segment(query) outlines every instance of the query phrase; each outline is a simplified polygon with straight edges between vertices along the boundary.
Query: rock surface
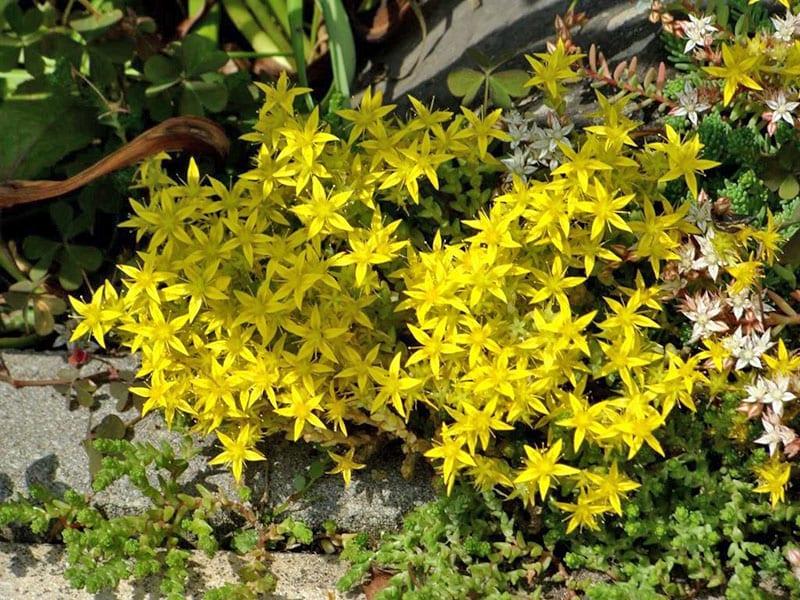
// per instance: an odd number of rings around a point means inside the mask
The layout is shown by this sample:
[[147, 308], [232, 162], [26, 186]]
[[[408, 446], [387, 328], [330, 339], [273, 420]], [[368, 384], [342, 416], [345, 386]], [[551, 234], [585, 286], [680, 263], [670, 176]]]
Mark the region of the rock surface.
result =
[[[400, 109], [405, 108], [404, 94], [410, 94], [427, 102], [434, 98], [439, 106], [457, 104], [457, 99], [450, 94], [446, 85], [447, 74], [456, 68], [474, 66], [465, 52], [469, 49], [476, 49], [492, 58], [507, 54], [515, 57], [502, 68], [527, 68], [524, 53], [543, 51], [546, 41], [554, 36], [554, 18], [565, 11], [569, 3], [563, 0], [436, 0], [425, 3], [423, 7], [428, 33], [423, 42], [420, 29], [413, 16], [406, 22], [397, 37], [381, 51], [373, 52], [359, 79], [362, 88], [370, 84], [383, 91], [389, 101], [400, 103]], [[636, 55], [646, 64], [659, 50], [658, 27], [647, 20], [649, 2], [634, 0], [578, 0], [576, 10], [588, 13], [590, 20], [582, 29], [574, 33], [576, 41], [584, 48], [593, 42], [598, 43], [606, 56], [616, 61]]]
[[[8, 600], [141, 600], [160, 597], [157, 581], [150, 579], [136, 586], [124, 581], [115, 592], [95, 594], [73, 589], [63, 577], [66, 561], [63, 546], [43, 544], [12, 544], [0, 543], [0, 598]], [[361, 594], [340, 594], [335, 592], [336, 581], [344, 574], [346, 567], [334, 558], [308, 553], [273, 553], [271, 567], [278, 580], [277, 588], [272, 600], [329, 600], [334, 598], [356, 600], [364, 598]], [[242, 559], [231, 553], [219, 552], [211, 560], [201, 553], [193, 553], [186, 598], [202, 598], [203, 591], [236, 581], [236, 570]]]
[[[138, 415], [134, 407], [122, 412], [116, 411], [116, 402], [103, 387], [98, 394], [99, 406], [92, 410], [82, 407], [70, 408], [66, 399], [51, 386], [15, 388], [0, 381], [0, 452], [5, 460], [0, 465], [0, 502], [18, 492], [26, 496], [30, 484], [37, 483], [60, 495], [68, 487], [84, 492], [90, 491], [89, 459], [81, 444], [92, 427], [108, 414], [118, 414], [123, 421], [129, 421]], [[333, 520], [341, 532], [366, 532], [374, 537], [399, 526], [403, 515], [415, 506], [433, 498], [432, 471], [424, 461], [419, 462], [414, 479], [407, 481], [400, 475], [401, 453], [391, 452], [373, 457], [366, 469], [354, 472], [351, 486], [346, 490], [339, 475], [322, 475], [304, 493], [287, 505], [287, 512], [277, 517], [291, 516], [318, 530], [326, 520]], [[263, 442], [268, 463], [254, 463], [245, 471], [245, 483], [252, 488], [255, 506], [272, 511], [292, 496], [296, 476], [305, 474], [320, 453], [308, 444], [290, 442], [276, 436]], [[196, 440], [203, 450], [191, 462], [182, 480], [188, 493], [195, 493], [194, 485], [200, 483], [210, 489], [223, 491], [230, 497], [236, 497], [235, 484], [227, 468], [207, 466], [207, 459], [218, 453], [215, 436]], [[52, 380], [68, 365], [59, 353], [4, 352], [0, 356], [13, 379]], [[123, 479], [96, 496], [96, 503], [111, 516], [135, 513], [149, 505], [148, 500]], [[176, 445], [181, 436], [166, 429], [160, 416], [152, 414], [135, 425], [133, 440], [159, 444], [164, 440]], [[135, 370], [137, 361], [130, 358], [112, 360], [117, 368]], [[84, 376], [105, 365], [95, 360], [84, 367]], [[224, 518], [215, 525], [225, 528], [227, 522]]]

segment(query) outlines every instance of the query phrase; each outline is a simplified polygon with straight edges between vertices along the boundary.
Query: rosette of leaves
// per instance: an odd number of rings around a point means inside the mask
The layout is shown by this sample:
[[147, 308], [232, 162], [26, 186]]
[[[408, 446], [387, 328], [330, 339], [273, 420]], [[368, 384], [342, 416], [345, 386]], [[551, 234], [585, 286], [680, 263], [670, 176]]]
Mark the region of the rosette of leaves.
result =
[[529, 78], [528, 74], [525, 70], [519, 69], [497, 70], [511, 59], [513, 55], [505, 55], [495, 62], [479, 51], [471, 49], [466, 52], [478, 68], [461, 68], [451, 71], [447, 78], [447, 85], [450, 92], [459, 99], [464, 106], [471, 106], [482, 91], [482, 105], [486, 110], [491, 106], [496, 106], [507, 109], [511, 108], [513, 104], [512, 98], [521, 98], [527, 95], [528, 91], [525, 85]]
[[145, 90], [151, 112], [156, 115], [166, 110], [172, 113], [171, 107], [176, 107], [181, 115], [204, 115], [206, 111], [217, 112], [225, 108], [228, 101], [229, 94], [224, 75], [217, 71], [229, 60], [227, 54], [218, 49], [214, 42], [198, 34], [190, 34], [180, 43], [173, 43], [167, 46], [162, 54], [154, 55], [147, 60], [144, 66], [145, 79], [152, 84]]

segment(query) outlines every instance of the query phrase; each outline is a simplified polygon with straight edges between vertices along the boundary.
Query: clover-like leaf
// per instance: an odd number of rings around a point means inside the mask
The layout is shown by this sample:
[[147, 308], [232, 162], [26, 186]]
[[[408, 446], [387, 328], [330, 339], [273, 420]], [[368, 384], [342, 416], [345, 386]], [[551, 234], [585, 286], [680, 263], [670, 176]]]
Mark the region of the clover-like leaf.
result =
[[455, 96], [462, 99], [462, 102], [466, 105], [470, 105], [481, 88], [485, 81], [485, 74], [470, 68], [460, 68], [449, 73], [447, 79], [447, 85], [450, 92]]
[[189, 34], [182, 42], [180, 48], [180, 53], [183, 65], [183, 70], [188, 77], [195, 77], [207, 73], [216, 71], [224, 65], [228, 60], [228, 55], [217, 48], [215, 43], [207, 38], [197, 34]]

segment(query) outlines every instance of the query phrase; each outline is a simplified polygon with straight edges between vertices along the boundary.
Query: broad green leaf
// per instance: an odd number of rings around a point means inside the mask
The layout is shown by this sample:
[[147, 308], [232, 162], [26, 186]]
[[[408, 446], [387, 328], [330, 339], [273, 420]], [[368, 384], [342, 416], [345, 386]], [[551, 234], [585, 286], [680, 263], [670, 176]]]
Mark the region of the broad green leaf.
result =
[[39, 49], [35, 44], [30, 46], [26, 46], [23, 51], [23, 60], [26, 71], [35, 78], [39, 78], [44, 74], [45, 68], [45, 62]]
[[18, 65], [20, 56], [20, 48], [15, 40], [5, 36], [0, 36], [0, 72], [4, 73], [12, 70]]
[[62, 235], [64, 235], [75, 216], [74, 211], [70, 203], [64, 200], [63, 200], [50, 204], [49, 211], [50, 217]]
[[216, 44], [207, 38], [197, 34], [190, 34], [181, 42], [180, 52], [182, 59], [184, 72], [190, 77], [195, 77], [208, 72], [215, 72], [225, 64], [228, 60], [227, 54], [217, 49]]
[[86, 271], [91, 272], [95, 271], [101, 266], [103, 259], [103, 254], [100, 249], [92, 246], [76, 245], [66, 245], [66, 251], [80, 268]]
[[485, 81], [485, 75], [478, 71], [468, 68], [460, 68], [450, 72], [447, 77], [447, 86], [450, 92], [456, 97], [461, 98], [471, 94], [474, 95]]
[[82, 284], [82, 272], [79, 266], [64, 253], [61, 254], [61, 264], [58, 276], [59, 283], [66, 291], [73, 291], [78, 289]]
[[5, 7], [4, 14], [5, 19], [13, 31], [20, 36], [28, 35], [37, 31], [42, 24], [44, 19], [44, 14], [38, 8], [34, 7], [24, 11], [16, 1]]
[[351, 94], [350, 87], [355, 77], [356, 63], [355, 45], [347, 11], [342, 4], [341, 0], [316, 0], [324, 15], [325, 25], [329, 35], [329, 48], [334, 78], [334, 87], [341, 93], [343, 97], [349, 100]]
[[508, 109], [512, 108], [513, 104], [510, 96], [503, 87], [502, 85], [490, 77], [488, 83], [492, 100], [495, 105], [504, 109]]
[[491, 75], [491, 80], [495, 82], [502, 87], [505, 92], [512, 97], [523, 97], [527, 95], [530, 90], [524, 85], [530, 77], [526, 71], [521, 69], [511, 69], [506, 71], [496, 72]]
[[85, 147], [93, 140], [98, 127], [95, 111], [92, 107], [80, 104], [73, 98], [52, 96], [48, 98], [9, 98], [0, 105], [0, 181], [7, 179], [34, 179], [38, 177], [46, 177], [48, 168], [70, 153]]
[[800, 192], [800, 184], [795, 176], [790, 174], [785, 177], [778, 188], [778, 194], [781, 199], [788, 200], [795, 198]]
[[[228, 97], [228, 91], [224, 84], [220, 82], [200, 81], [185, 81], [183, 96], [189, 95], [193, 96], [202, 107], [212, 112], [218, 112], [224, 109], [227, 103]], [[202, 114], [202, 112], [196, 113], [192, 114]], [[182, 110], [182, 114], [186, 114]]]
[[51, 257], [60, 247], [60, 243], [50, 239], [35, 235], [29, 235], [23, 241], [23, 250], [26, 257], [32, 260], [37, 260], [46, 257]]
[[108, 12], [95, 15], [92, 14], [74, 19], [70, 20], [69, 24], [71, 28], [78, 32], [83, 33], [96, 31], [108, 28], [119, 22], [124, 16], [122, 10], [118, 9], [114, 9]]
[[181, 67], [177, 60], [161, 55], [153, 55], [145, 62], [144, 69], [145, 78], [149, 81], [158, 84], [162, 84], [177, 81], [181, 74]]
[[114, 414], [110, 414], [105, 416], [101, 422], [97, 426], [93, 428], [93, 433], [96, 438], [119, 439], [124, 438], [127, 431], [127, 427], [120, 417]]

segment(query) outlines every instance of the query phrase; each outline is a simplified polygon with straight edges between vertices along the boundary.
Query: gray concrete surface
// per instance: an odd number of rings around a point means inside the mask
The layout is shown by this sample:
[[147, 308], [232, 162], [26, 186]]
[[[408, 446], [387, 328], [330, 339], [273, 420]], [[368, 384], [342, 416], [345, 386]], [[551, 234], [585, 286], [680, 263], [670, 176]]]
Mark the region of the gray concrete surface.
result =
[[[43, 544], [12, 544], [0, 543], [0, 599], [5, 600], [154, 600], [160, 597], [157, 581], [150, 579], [135, 585], [124, 581], [115, 592], [95, 594], [73, 589], [63, 576], [67, 561], [62, 546]], [[278, 579], [277, 588], [272, 600], [328, 600], [337, 599], [360, 600], [365, 597], [360, 594], [340, 594], [334, 591], [336, 582], [344, 574], [346, 567], [334, 558], [320, 555], [303, 553], [272, 553], [271, 569]], [[189, 599], [201, 598], [205, 591], [237, 580], [236, 572], [242, 558], [228, 552], [219, 552], [211, 559], [199, 552], [193, 554], [187, 595]]]
[[[70, 409], [65, 398], [52, 387], [27, 387], [18, 389], [0, 382], [0, 502], [16, 493], [26, 494], [30, 484], [38, 483], [59, 494], [69, 487], [85, 492], [90, 490], [89, 461], [81, 443], [93, 425], [99, 423], [105, 415], [115, 413], [127, 422], [138, 414], [133, 408], [118, 414], [115, 399], [100, 391], [99, 407], [93, 410], [82, 407]], [[391, 449], [371, 458], [366, 469], [354, 472], [351, 488], [345, 489], [340, 475], [325, 475], [317, 481], [279, 517], [291, 516], [318, 530], [326, 519], [334, 520], [340, 531], [366, 532], [375, 537], [399, 526], [403, 515], [413, 507], [433, 497], [432, 471], [424, 460], [419, 461], [413, 480], [407, 481], [400, 475], [401, 453]], [[244, 482], [253, 489], [253, 500], [258, 508], [270, 510], [285, 502], [294, 491], [293, 481], [296, 475], [304, 473], [321, 454], [310, 445], [272, 437], [262, 447], [269, 461], [253, 463], [246, 468]], [[209, 467], [206, 460], [218, 452], [214, 436], [198, 440], [202, 453], [193, 459], [182, 480], [189, 493], [194, 493], [194, 484], [201, 483], [210, 489], [221, 489], [231, 497], [236, 493], [232, 477], [225, 467]], [[63, 355], [55, 353], [3, 352], [0, 356], [14, 378], [33, 380], [53, 379], [66, 365]], [[140, 512], [149, 502], [124, 479], [96, 496], [96, 503], [112, 516]], [[133, 439], [159, 444], [163, 439], [175, 444], [181, 436], [167, 430], [160, 415], [151, 414], [135, 426]], [[130, 358], [116, 360], [117, 368], [135, 368], [135, 361]], [[222, 514], [216, 525], [224, 529], [228, 522]], [[99, 363], [93, 362], [84, 369], [97, 369]]]
[[[399, 103], [401, 109], [406, 105], [403, 96], [409, 93], [427, 102], [435, 97], [438, 105], [457, 106], [457, 100], [447, 90], [446, 77], [454, 68], [474, 66], [464, 51], [473, 48], [493, 58], [509, 53], [513, 58], [503, 68], [528, 68], [524, 53], [543, 51], [546, 40], [554, 38], [554, 18], [565, 11], [569, 3], [564, 0], [432, 0], [422, 6], [429, 33], [423, 43], [419, 26], [412, 16], [385, 49], [370, 53], [369, 61], [359, 76], [359, 88], [373, 85], [384, 92], [388, 100]], [[647, 20], [647, 4], [636, 0], [580, 0], [576, 9], [587, 13], [591, 18], [587, 25], [575, 34], [575, 40], [585, 48], [592, 42], [599, 43], [605, 55], [617, 61], [638, 54], [642, 63], [650, 62], [659, 52], [658, 27]]]
[[[400, 474], [402, 455], [398, 448], [390, 446], [384, 453], [370, 458], [365, 469], [354, 471], [349, 489], [344, 488], [341, 476], [324, 476], [318, 480], [295, 502], [291, 503], [286, 514], [304, 522], [314, 529], [319, 529], [325, 520], [333, 520], [340, 531], [355, 532], [366, 531], [376, 538], [381, 532], [399, 529], [404, 514], [416, 506], [434, 498], [432, 482], [434, 474], [428, 463], [424, 459], [417, 462], [413, 478], [407, 482]], [[269, 463], [267, 504], [271, 509], [285, 502], [294, 491], [293, 480], [296, 474], [303, 473], [318, 455], [310, 445], [278, 440], [266, 451]]]

